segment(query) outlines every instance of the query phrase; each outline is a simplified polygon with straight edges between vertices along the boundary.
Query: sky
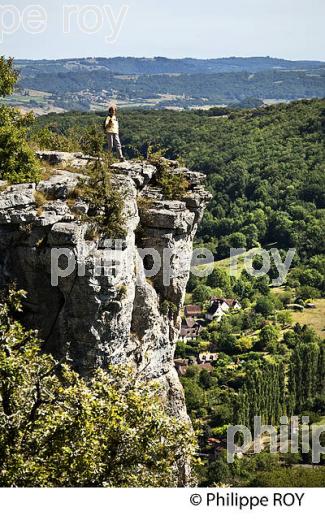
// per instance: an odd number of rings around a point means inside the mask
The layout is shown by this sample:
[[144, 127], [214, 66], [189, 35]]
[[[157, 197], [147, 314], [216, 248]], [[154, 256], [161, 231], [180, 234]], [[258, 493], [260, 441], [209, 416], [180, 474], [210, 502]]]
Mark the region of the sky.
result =
[[25, 0], [15, 0], [15, 3], [0, 4], [0, 54], [17, 58], [42, 59], [100, 56], [105, 57], [122, 56], [155, 57], [153, 56], [208, 58], [235, 56], [270, 56], [291, 59], [325, 60], [325, 0], [95, 0], [35, 0], [31, 3]]

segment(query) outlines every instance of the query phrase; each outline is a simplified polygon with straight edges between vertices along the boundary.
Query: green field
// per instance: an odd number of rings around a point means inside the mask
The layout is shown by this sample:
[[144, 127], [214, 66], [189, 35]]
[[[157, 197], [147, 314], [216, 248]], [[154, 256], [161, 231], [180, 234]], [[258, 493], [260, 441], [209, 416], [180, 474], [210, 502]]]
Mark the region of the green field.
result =
[[[232, 262], [235, 269], [233, 274], [238, 278], [242, 275], [241, 274], [245, 267], [245, 258], [254, 253], [257, 255], [259, 251], [259, 248], [254, 248], [249, 251], [243, 255], [237, 255], [231, 258], [230, 257], [214, 262], [214, 267], [221, 269], [225, 271], [229, 274], [231, 274], [231, 270]], [[206, 270], [207, 265], [206, 264], [199, 267]]]
[[317, 333], [320, 337], [325, 339], [325, 299], [319, 299], [312, 302], [316, 304], [316, 309], [307, 309], [303, 312], [291, 312], [295, 322], [299, 323], [301, 325], [308, 325], [312, 327]]

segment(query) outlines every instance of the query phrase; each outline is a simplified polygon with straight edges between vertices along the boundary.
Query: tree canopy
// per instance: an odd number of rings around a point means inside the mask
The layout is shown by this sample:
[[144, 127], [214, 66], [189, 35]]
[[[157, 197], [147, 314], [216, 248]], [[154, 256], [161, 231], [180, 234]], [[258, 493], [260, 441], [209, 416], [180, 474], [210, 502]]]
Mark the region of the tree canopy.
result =
[[41, 344], [35, 332], [26, 330], [12, 315], [21, 312], [21, 300], [25, 293], [12, 290], [0, 304], [0, 486], [13, 487], [171, 487], [179, 485], [184, 474], [186, 464], [191, 464], [195, 449], [194, 437], [189, 424], [168, 415], [158, 385], [138, 380], [132, 370], [126, 367], [111, 368], [107, 371], [97, 370], [89, 380], [82, 379], [70, 366], [67, 360], [58, 363], [49, 355], [42, 353]]

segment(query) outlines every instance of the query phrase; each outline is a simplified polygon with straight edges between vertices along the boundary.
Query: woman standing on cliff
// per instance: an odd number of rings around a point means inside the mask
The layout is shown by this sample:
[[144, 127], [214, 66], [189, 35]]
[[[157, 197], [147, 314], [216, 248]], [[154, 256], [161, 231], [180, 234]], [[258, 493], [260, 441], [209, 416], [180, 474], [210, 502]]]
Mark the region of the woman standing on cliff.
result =
[[118, 152], [118, 156], [121, 161], [125, 160], [123, 156], [122, 147], [119, 135], [119, 123], [117, 117], [117, 108], [115, 105], [111, 105], [109, 108], [108, 116], [105, 122], [105, 129], [107, 133], [108, 139], [108, 150], [111, 154], [113, 151], [114, 146]]

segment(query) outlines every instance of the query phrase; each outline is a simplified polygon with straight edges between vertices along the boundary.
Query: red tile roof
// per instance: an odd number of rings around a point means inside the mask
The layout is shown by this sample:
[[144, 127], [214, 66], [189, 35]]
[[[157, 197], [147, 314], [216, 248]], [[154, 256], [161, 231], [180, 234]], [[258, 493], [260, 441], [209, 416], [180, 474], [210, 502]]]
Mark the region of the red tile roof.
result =
[[198, 315], [202, 313], [202, 307], [199, 305], [187, 305], [189, 306], [185, 306], [185, 315], [189, 316], [193, 315], [192, 316]]

